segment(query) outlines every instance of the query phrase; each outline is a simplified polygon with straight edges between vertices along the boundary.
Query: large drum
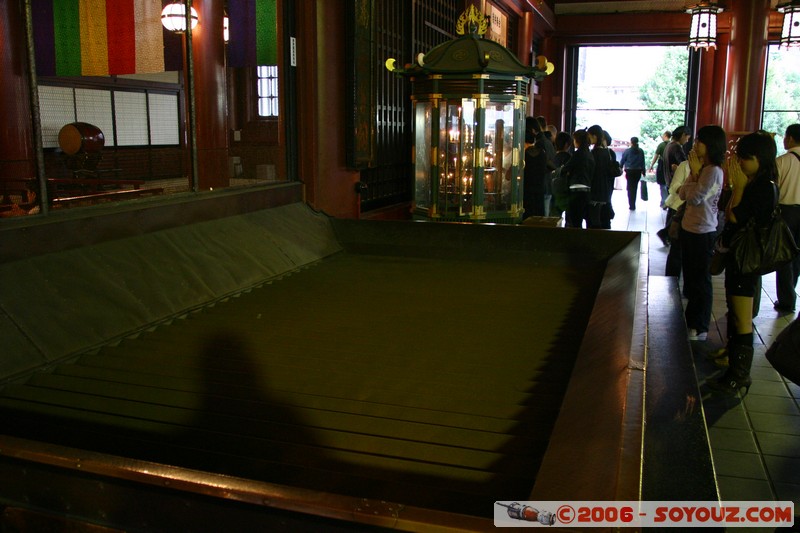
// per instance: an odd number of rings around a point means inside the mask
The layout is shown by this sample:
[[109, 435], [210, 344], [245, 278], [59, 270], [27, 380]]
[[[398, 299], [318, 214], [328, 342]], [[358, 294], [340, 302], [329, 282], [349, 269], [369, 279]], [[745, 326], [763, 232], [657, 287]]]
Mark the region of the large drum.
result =
[[80, 153], [90, 153], [99, 152], [104, 146], [104, 135], [98, 126], [83, 122], [73, 122], [62, 127], [58, 136], [59, 145], [65, 154], [70, 155], [74, 155]]

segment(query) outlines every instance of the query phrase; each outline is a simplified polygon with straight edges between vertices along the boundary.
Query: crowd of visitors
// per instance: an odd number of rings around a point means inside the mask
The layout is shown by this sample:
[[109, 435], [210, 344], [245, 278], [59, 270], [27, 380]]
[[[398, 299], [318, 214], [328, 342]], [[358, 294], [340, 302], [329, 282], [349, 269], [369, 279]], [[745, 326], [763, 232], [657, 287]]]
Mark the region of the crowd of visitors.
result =
[[[792, 124], [785, 131], [783, 145], [786, 153], [778, 157], [774, 134], [757, 131], [730, 142], [725, 131], [718, 125], [702, 126], [693, 138], [690, 130], [682, 125], [663, 133], [649, 165], [636, 137], [630, 138], [630, 146], [618, 161], [610, 147], [611, 137], [599, 124], [572, 133], [558, 132], [541, 117], [527, 119], [526, 131], [524, 208], [527, 216], [563, 216], [566, 228], [609, 229], [614, 215], [611, 199], [616, 179], [624, 170], [629, 208], [635, 211], [640, 182], [647, 172], [655, 170], [655, 179], [661, 195], [660, 205], [666, 212], [666, 225], [656, 233], [664, 246], [669, 247], [665, 275], [679, 277], [685, 302], [685, 318], [690, 341], [707, 341], [713, 300], [712, 283], [712, 256], [728, 249], [747, 224], [766, 227], [777, 205], [796, 242], [800, 242], [800, 124]], [[753, 317], [758, 308], [761, 273], [743, 273], [733, 253], [722, 254], [727, 315], [727, 344], [711, 355], [725, 371], [717, 380], [708, 383], [709, 389], [718, 394], [732, 395], [751, 386], [750, 369], [753, 358]], [[796, 306], [796, 287], [800, 271], [800, 255], [776, 270], [776, 311], [793, 314]]]

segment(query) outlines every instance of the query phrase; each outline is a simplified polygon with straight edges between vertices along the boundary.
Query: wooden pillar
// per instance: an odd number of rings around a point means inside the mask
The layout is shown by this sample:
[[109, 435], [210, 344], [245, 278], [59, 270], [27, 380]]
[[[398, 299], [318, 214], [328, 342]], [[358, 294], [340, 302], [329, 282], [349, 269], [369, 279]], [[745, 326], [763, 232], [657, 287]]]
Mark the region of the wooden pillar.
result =
[[345, 159], [345, 103], [346, 99], [345, 64], [346, 19], [347, 5], [346, 0], [298, 0], [297, 5], [297, 34], [303, 37], [298, 39], [297, 94], [297, 120], [300, 125], [298, 136], [298, 173], [305, 186], [305, 199], [313, 208], [338, 218], [358, 218], [360, 214], [360, 201], [354, 187], [360, 178], [360, 172], [347, 167]]
[[[728, 56], [730, 45], [730, 33], [726, 32], [718, 35], [717, 40], [717, 48], [714, 56], [712, 89], [711, 93], [705, 96], [713, 102], [709, 124], [723, 124], [725, 120], [725, 111], [727, 108], [726, 74], [726, 68], [728, 61]], [[704, 81], [705, 77], [700, 80]]]
[[723, 120], [727, 94], [725, 87], [727, 58], [730, 39], [730, 33], [726, 31], [717, 34], [717, 46], [700, 52], [700, 65], [696, 122], [697, 128], [712, 124], [722, 124]]
[[728, 132], [748, 132], [758, 129], [761, 123], [761, 112], [763, 105], [763, 90], [765, 79], [768, 39], [768, 31], [770, 0], [735, 0], [730, 3], [731, 17], [731, 33], [729, 49], [726, 87], [727, 91], [726, 114], [722, 125]]
[[35, 178], [35, 150], [33, 144], [33, 127], [28, 76], [28, 64], [24, 14], [21, 1], [6, 0], [0, 3], [0, 70], [3, 74], [0, 86], [0, 115], [3, 121], [3, 128], [0, 128], [0, 179], [9, 178]]
[[192, 47], [194, 72], [197, 143], [198, 183], [200, 191], [229, 185], [228, 166], [228, 143], [226, 109], [226, 82], [225, 53], [223, 33], [224, 0], [193, 0], [193, 6], [198, 12], [199, 23], [193, 31]]
[[556, 39], [552, 37], [547, 37], [542, 40], [541, 54], [547, 57], [548, 61], [554, 64], [555, 68], [554, 72], [550, 75], [544, 78], [539, 84], [540, 97], [539, 100], [540, 107], [535, 114], [544, 116], [549, 124], [555, 124], [559, 131], [563, 128], [562, 111], [562, 99], [561, 94], [564, 64], [564, 62], [555, 57], [557, 54]]
[[532, 65], [532, 44], [534, 32], [534, 12], [524, 12], [519, 20], [517, 52], [518, 59], [525, 65]]

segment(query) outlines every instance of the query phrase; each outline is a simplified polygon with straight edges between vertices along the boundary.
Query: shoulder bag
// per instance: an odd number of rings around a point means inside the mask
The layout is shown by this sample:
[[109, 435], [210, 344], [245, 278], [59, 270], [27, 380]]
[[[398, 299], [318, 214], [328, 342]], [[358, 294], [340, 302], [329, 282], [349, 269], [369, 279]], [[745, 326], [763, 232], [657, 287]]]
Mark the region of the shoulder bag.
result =
[[686, 203], [685, 202], [678, 207], [678, 208], [671, 218], [667, 231], [670, 240], [675, 241], [679, 239], [681, 225], [683, 216], [684, 216], [686, 207]]
[[789, 229], [781, 215], [779, 206], [777, 202], [777, 186], [773, 183], [775, 198], [774, 209], [769, 223], [764, 227], [757, 226], [754, 218], [750, 219], [745, 226], [735, 233], [731, 238], [730, 248], [733, 254], [734, 261], [740, 272], [744, 274], [767, 274], [776, 270], [789, 262], [800, 252]]

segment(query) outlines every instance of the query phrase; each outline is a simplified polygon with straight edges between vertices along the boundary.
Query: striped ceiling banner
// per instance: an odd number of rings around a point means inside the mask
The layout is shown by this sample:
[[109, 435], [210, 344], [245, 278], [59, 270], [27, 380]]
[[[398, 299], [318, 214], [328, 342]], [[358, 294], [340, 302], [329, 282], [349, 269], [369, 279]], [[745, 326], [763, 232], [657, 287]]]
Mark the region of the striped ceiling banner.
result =
[[230, 32], [230, 37], [228, 45], [228, 62], [230, 67], [250, 67], [272, 65], [277, 65], [277, 13], [276, 0], [228, 0], [228, 9]]
[[119, 74], [149, 73], [182, 69], [182, 52], [180, 38], [165, 31], [160, 22], [162, 0], [32, 0], [32, 6], [35, 56], [38, 74], [44, 76], [101, 76]]

